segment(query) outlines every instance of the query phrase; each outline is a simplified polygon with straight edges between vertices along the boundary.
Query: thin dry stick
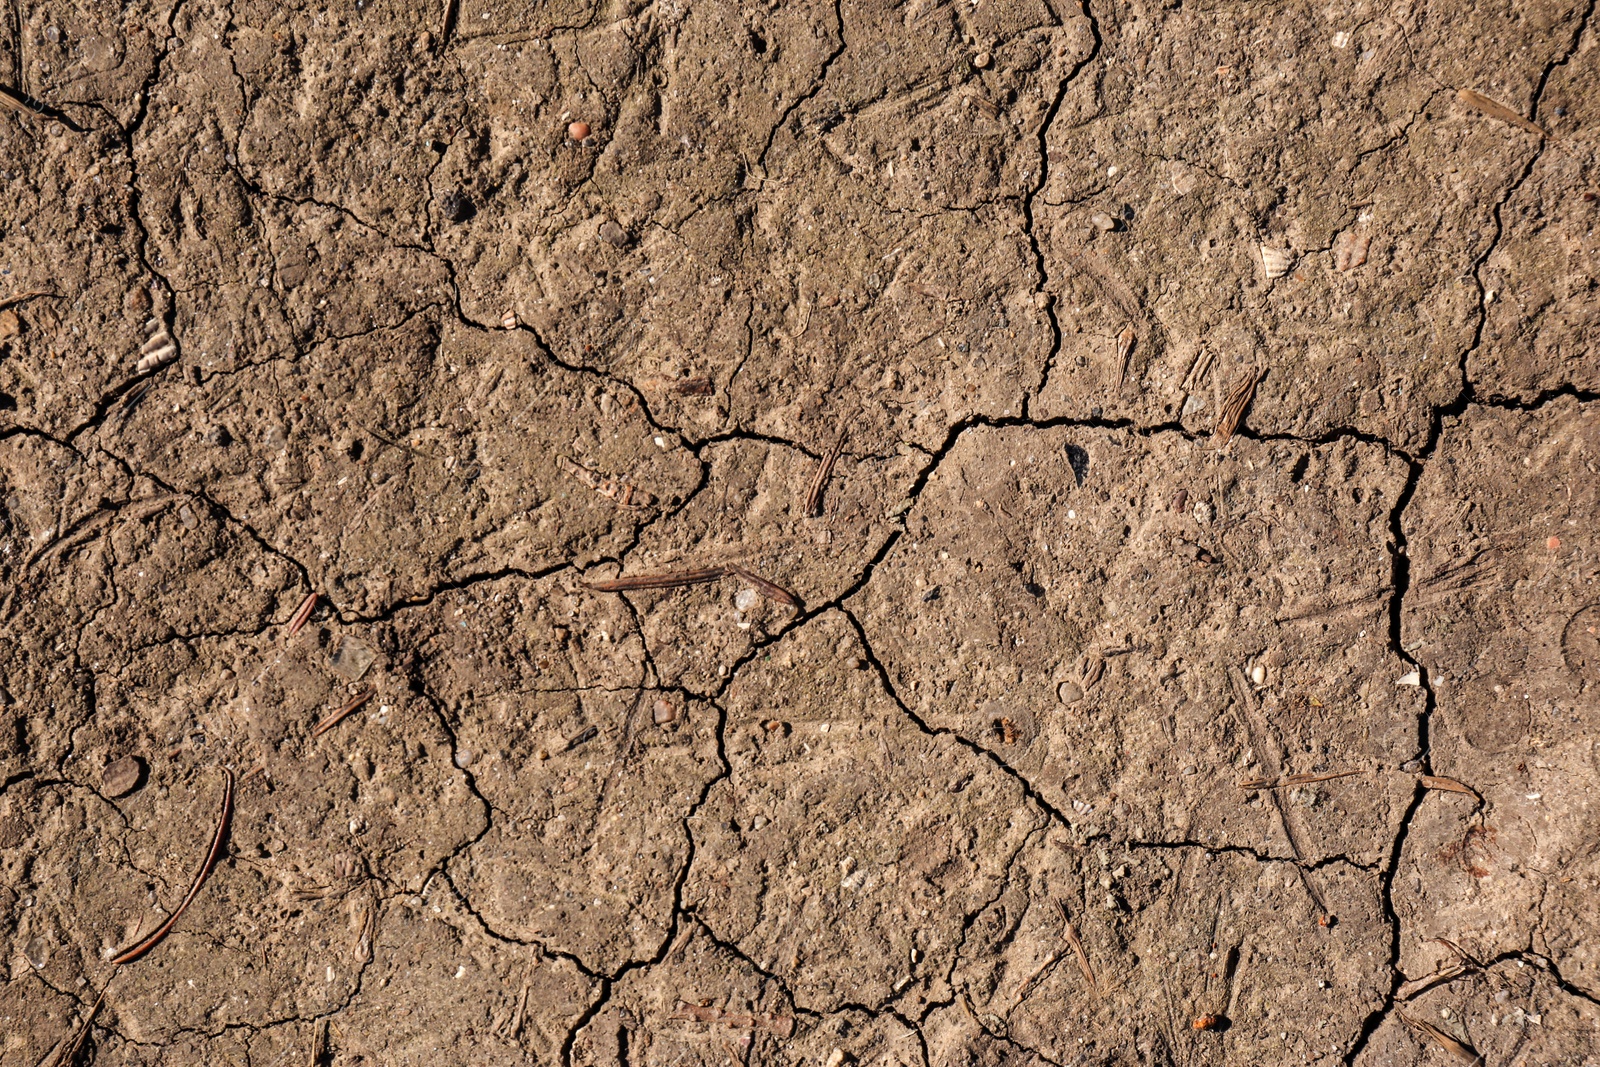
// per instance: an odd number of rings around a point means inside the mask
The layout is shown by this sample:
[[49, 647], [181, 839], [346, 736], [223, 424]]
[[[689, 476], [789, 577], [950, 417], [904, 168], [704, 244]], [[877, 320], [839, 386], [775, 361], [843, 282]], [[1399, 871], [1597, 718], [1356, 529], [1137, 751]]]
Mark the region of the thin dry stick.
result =
[[846, 436], [846, 431], [841, 429], [833, 445], [823, 459], [811, 483], [802, 513], [806, 518], [820, 514], [820, 505], [823, 492], [842, 449]]
[[1462, 102], [1484, 114], [1532, 132], [1543, 138], [1549, 136], [1543, 128], [1509, 107], [1473, 90], [1465, 88], [1458, 90], [1457, 96]]
[[1470, 796], [1476, 799], [1481, 799], [1478, 793], [1460, 781], [1448, 777], [1425, 775], [1419, 776], [1421, 784], [1428, 789], [1455, 792]]
[[70, 1041], [59, 1047], [57, 1053], [46, 1061], [46, 1067], [69, 1067], [80, 1050], [90, 1030], [92, 1024], [105, 998], [106, 992], [103, 988], [87, 1015], [82, 1021]]
[[1439, 1028], [1424, 1020], [1412, 1018], [1403, 1012], [1398, 1012], [1400, 1019], [1409, 1026], [1437, 1042], [1445, 1050], [1463, 1062], [1471, 1064], [1481, 1064], [1483, 1060], [1479, 1053], [1470, 1046], [1454, 1038]]
[[1097, 981], [1086, 952], [1064, 904], [1057, 899], [1056, 903], [1062, 918], [1066, 937], [1075, 954], [1078, 965], [1092, 993], [1098, 998]]
[[1218, 447], [1226, 445], [1233, 435], [1252, 400], [1258, 383], [1266, 375], [1264, 370], [1252, 370], [1230, 393], [1218, 417], [1212, 436], [1218, 439]]
[[368, 689], [349, 700], [336, 711], [320, 721], [313, 731], [312, 738], [318, 737], [332, 728], [357, 710], [370, 700], [374, 694], [374, 690]]
[[303, 600], [290, 620], [288, 631], [288, 636], [293, 637], [302, 629], [309, 619], [320, 596], [317, 592], [311, 592]]
[[1321, 775], [1311, 774], [1296, 774], [1278, 778], [1246, 779], [1238, 783], [1239, 788], [1252, 790], [1267, 789], [1308, 784], [1359, 775], [1365, 772], [1359, 770]]
[[39, 297], [55, 297], [59, 294], [46, 290], [31, 290], [0, 300], [0, 310], [5, 310]]
[[149, 936], [111, 960], [112, 966], [120, 966], [135, 961], [147, 953], [165, 937], [197, 895], [222, 852], [231, 820], [233, 809], [234, 775], [231, 770], [224, 768], [225, 782], [220, 814], [209, 850], [186, 896], [171, 916]]
[[706, 583], [720, 579], [729, 573], [729, 567], [710, 567], [672, 573], [635, 576], [595, 582], [582, 582], [584, 586], [593, 590], [605, 592], [615, 592], [644, 589], [666, 589]]
[[784, 588], [740, 566], [731, 566], [726, 569], [728, 574], [740, 577], [748, 581], [769, 598], [796, 609], [802, 607], [799, 598]]

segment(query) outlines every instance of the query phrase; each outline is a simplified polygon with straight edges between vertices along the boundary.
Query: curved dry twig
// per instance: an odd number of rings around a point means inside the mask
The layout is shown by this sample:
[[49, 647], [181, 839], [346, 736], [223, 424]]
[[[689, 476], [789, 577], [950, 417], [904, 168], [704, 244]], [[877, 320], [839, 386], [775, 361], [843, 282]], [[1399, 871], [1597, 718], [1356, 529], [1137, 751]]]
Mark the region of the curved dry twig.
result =
[[197, 895], [221, 854], [231, 822], [233, 808], [234, 774], [224, 767], [225, 783], [221, 811], [209, 850], [186, 896], [170, 917], [150, 935], [111, 960], [113, 966], [120, 966], [137, 960], [163, 940]]

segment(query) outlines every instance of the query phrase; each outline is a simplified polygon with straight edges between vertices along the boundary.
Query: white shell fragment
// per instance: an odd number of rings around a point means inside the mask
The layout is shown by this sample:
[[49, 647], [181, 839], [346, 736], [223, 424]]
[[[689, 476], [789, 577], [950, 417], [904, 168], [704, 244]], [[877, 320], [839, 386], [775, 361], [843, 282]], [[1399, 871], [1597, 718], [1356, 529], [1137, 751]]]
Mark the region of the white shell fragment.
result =
[[1260, 253], [1265, 274], [1268, 279], [1276, 279], [1288, 273], [1294, 262], [1294, 254], [1287, 249], [1272, 248], [1263, 243], [1260, 247]]
[[136, 373], [142, 374], [155, 369], [175, 359], [177, 354], [175, 343], [159, 320], [151, 319], [146, 324], [147, 339], [141, 348], [136, 366]]
[[503, 328], [507, 330], [512, 330], [517, 328], [519, 324], [519, 319], [515, 309], [507, 309], [503, 314], [501, 322]]
[[1420, 672], [1414, 670], [1401, 676], [1396, 682], [1397, 685], [1421, 686]]

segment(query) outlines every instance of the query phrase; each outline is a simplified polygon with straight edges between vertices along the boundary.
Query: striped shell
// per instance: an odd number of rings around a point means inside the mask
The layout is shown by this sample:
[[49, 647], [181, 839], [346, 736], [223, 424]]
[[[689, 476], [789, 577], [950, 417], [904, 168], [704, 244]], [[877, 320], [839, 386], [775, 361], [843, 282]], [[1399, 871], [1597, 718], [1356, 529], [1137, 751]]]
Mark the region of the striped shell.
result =
[[1287, 249], [1272, 248], [1263, 243], [1260, 247], [1260, 254], [1266, 278], [1275, 279], [1283, 276], [1288, 273], [1294, 262], [1293, 253]]

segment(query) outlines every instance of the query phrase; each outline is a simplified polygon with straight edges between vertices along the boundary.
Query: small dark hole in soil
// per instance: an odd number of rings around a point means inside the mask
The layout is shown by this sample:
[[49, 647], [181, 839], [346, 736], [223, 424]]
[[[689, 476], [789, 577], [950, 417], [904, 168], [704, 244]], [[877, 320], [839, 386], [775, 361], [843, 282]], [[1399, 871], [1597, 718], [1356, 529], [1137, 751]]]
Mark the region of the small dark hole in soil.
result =
[[352, 461], [359, 461], [362, 457], [364, 453], [364, 443], [358, 439], [351, 444], [347, 450], [347, 454]]
[[1289, 476], [1292, 483], [1298, 484], [1302, 479], [1308, 469], [1309, 461], [1309, 454], [1299, 456], [1291, 470]]
[[757, 55], [765, 55], [768, 49], [768, 43], [764, 37], [751, 30], [750, 37], [751, 46]]
[[441, 206], [443, 213], [448, 220], [455, 223], [462, 223], [472, 218], [476, 214], [476, 209], [472, 201], [460, 189], [446, 195], [441, 202]]

